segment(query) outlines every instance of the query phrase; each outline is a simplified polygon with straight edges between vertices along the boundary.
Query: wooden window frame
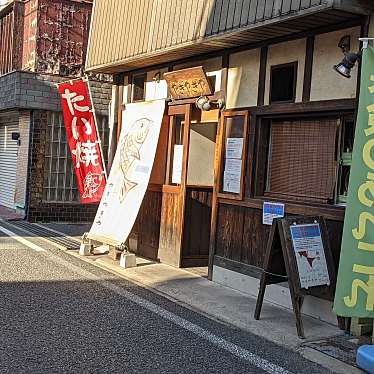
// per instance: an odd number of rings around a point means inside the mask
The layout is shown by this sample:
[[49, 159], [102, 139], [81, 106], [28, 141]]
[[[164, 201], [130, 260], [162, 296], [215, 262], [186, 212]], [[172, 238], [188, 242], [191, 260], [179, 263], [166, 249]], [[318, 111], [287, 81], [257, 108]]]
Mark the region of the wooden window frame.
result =
[[[78, 188], [73, 166], [72, 158], [70, 153], [68, 140], [65, 134], [64, 120], [61, 112], [50, 111], [47, 114], [46, 151], [44, 157], [45, 166], [44, 169], [43, 192], [42, 202], [47, 204], [52, 203], [80, 204]], [[108, 148], [109, 144], [109, 136], [108, 117], [97, 114], [97, 129], [101, 139], [103, 148]], [[108, 166], [108, 151], [103, 152], [105, 165]], [[63, 186], [59, 185], [58, 180], [60, 176], [63, 177]], [[67, 183], [68, 175], [70, 176], [70, 182]], [[53, 162], [57, 167], [53, 169]], [[57, 153], [52, 152], [53, 147]], [[64, 166], [60, 169], [60, 165]], [[61, 198], [58, 197], [61, 193]]]
[[[221, 117], [219, 133], [218, 151], [217, 170], [217, 197], [232, 200], [244, 200], [244, 183], [246, 171], [247, 157], [247, 147], [249, 128], [249, 111], [245, 110], [231, 110], [222, 112]], [[230, 193], [226, 192], [222, 192], [222, 176], [223, 160], [225, 152], [226, 136], [225, 138], [226, 123], [225, 119], [229, 117], [234, 117], [236, 116], [240, 116], [244, 117], [244, 123], [243, 142], [241, 171], [240, 186], [240, 190], [239, 194]]]
[[[188, 135], [190, 119], [190, 109], [188, 104], [186, 105], [170, 106], [168, 107], [169, 125], [167, 147], [166, 171], [165, 175], [165, 179], [163, 189], [165, 191], [169, 191], [173, 192], [180, 191], [185, 184], [184, 180], [186, 176], [186, 168], [184, 160], [186, 156], [187, 148], [186, 142], [189, 140]], [[183, 153], [183, 161], [181, 180], [181, 184], [173, 184], [171, 181], [172, 177], [172, 173], [174, 152], [175, 122], [175, 117], [178, 115], [185, 115], [185, 122], [183, 125], [182, 137]]]
[[[341, 125], [344, 117], [351, 117], [351, 114], [345, 113], [340, 115], [337, 113], [313, 113], [305, 115], [297, 116], [298, 115], [282, 116], [271, 116], [262, 118], [260, 117], [256, 127], [256, 151], [254, 167], [255, 167], [255, 171], [254, 176], [256, 181], [254, 187], [254, 198], [259, 200], [280, 201], [292, 204], [304, 204], [327, 207], [338, 207], [337, 198], [338, 191], [337, 188], [340, 177], [339, 170], [340, 147]], [[313, 117], [336, 117], [338, 121], [338, 126], [335, 151], [336, 165], [335, 184], [333, 202], [324, 202], [317, 199], [307, 197], [298, 199], [296, 196], [294, 200], [291, 195], [283, 195], [266, 191], [266, 186], [268, 174], [268, 162], [270, 142], [271, 124], [271, 120], [278, 120], [281, 118], [292, 120], [294, 120], [298, 118], [307, 120]]]
[[[346, 206], [348, 194], [348, 188], [347, 191], [347, 195], [340, 195], [342, 184], [344, 184], [343, 177], [343, 168], [345, 167], [349, 168], [348, 173], [348, 179], [352, 169], [352, 158], [354, 139], [356, 125], [356, 119], [354, 115], [341, 115], [341, 126], [339, 130], [339, 135], [337, 151], [338, 159], [338, 166], [336, 182], [335, 205], [341, 205]], [[351, 146], [352, 148], [351, 152], [345, 152], [344, 148], [345, 134], [349, 122], [353, 122], [351, 134], [352, 132], [353, 137]]]
[[[141, 102], [145, 101], [146, 97], [146, 87], [147, 77], [147, 73], [140, 73], [138, 74], [133, 74], [131, 77], [131, 101], [132, 103]], [[134, 97], [134, 91], [135, 93], [134, 86], [134, 79], [138, 77], [143, 77], [144, 79], [144, 84], [143, 88], [144, 92], [143, 97], [144, 98], [135, 100]]]
[[[298, 72], [298, 61], [293, 61], [293, 62], [281, 64], [273, 65], [271, 65], [270, 70], [269, 94], [269, 103], [272, 104], [280, 104], [291, 103], [295, 103], [296, 99], [297, 80]], [[273, 101], [272, 98], [272, 89], [273, 71], [278, 68], [282, 68], [289, 67], [291, 66], [295, 67], [294, 68], [294, 72], [293, 93], [293, 97], [291, 100]]]

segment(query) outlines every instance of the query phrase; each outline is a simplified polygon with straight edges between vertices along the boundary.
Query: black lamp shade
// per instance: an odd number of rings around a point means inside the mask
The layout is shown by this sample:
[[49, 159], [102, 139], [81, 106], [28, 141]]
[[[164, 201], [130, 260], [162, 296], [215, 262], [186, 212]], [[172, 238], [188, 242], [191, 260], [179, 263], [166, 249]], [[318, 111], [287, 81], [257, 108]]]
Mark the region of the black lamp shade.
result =
[[336, 71], [341, 75], [347, 78], [351, 78], [351, 70], [355, 65], [357, 61], [360, 57], [358, 54], [354, 53], [346, 53], [342, 61], [338, 64], [333, 67], [335, 71]]
[[339, 64], [333, 66], [334, 70], [340, 74], [341, 75], [347, 78], [351, 78], [351, 69], [346, 67], [343, 63], [339, 63]]

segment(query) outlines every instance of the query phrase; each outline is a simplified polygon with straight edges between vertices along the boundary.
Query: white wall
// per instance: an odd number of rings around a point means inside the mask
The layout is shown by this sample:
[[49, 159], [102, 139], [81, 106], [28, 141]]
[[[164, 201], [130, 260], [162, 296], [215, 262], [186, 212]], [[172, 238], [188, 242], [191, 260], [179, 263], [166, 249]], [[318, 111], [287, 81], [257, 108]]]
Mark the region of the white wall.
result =
[[[352, 72], [352, 79], [346, 79], [339, 76], [331, 68], [343, 58], [342, 50], [337, 46], [341, 37], [345, 35], [351, 35], [351, 51], [357, 51], [359, 46], [360, 27], [355, 27], [334, 32], [317, 35], [315, 39], [314, 56], [312, 72], [311, 101], [351, 98], [356, 98], [357, 66]], [[259, 82], [260, 49], [256, 49], [230, 54], [227, 87], [227, 98], [226, 107], [230, 109], [257, 105], [258, 86]], [[264, 104], [269, 105], [270, 75], [271, 66], [298, 61], [296, 93], [296, 102], [302, 102], [302, 97], [305, 65], [306, 39], [299, 39], [269, 46], [266, 70], [265, 93]], [[178, 70], [196, 66], [203, 66], [208, 75], [216, 75], [216, 81], [215, 91], [221, 90], [222, 57], [216, 57], [200, 61], [196, 60], [174, 66], [174, 70]], [[159, 71], [163, 76], [167, 69], [147, 71], [146, 94], [146, 101], [168, 97], [166, 81], [161, 78], [159, 83], [153, 79]], [[124, 92], [124, 103], [128, 102], [126, 81]]]
[[192, 185], [213, 186], [214, 180], [214, 164], [216, 132], [217, 123], [204, 123], [202, 124], [191, 124], [189, 154], [187, 174], [187, 184]]
[[271, 66], [276, 65], [294, 62], [297, 61], [298, 63], [297, 79], [296, 92], [296, 102], [301, 102], [302, 100], [303, 85], [304, 75], [305, 61], [306, 43], [306, 39], [300, 39], [298, 40], [292, 41], [273, 45], [269, 46], [266, 72], [265, 93], [265, 97], [264, 101], [265, 105], [269, 104], [270, 76], [270, 72]]
[[352, 98], [356, 98], [357, 72], [357, 65], [352, 71], [352, 77], [349, 79], [342, 77], [333, 71], [333, 66], [340, 62], [343, 58], [343, 54], [338, 44], [342, 36], [351, 35], [351, 51], [357, 52], [359, 47], [360, 28], [357, 27], [319, 35], [315, 37], [314, 59], [312, 72], [311, 101], [337, 99]]
[[228, 72], [227, 95], [226, 108], [236, 108], [240, 107], [253, 106], [257, 105], [259, 77], [260, 55], [260, 49], [250, 50], [237, 53], [230, 55]]
[[130, 90], [130, 86], [128, 77], [125, 77], [124, 79], [123, 96], [122, 103], [125, 104], [130, 102], [131, 101], [129, 95]]
[[[166, 82], [163, 78], [163, 74], [169, 70], [167, 69], [162, 69], [158, 70], [155, 70], [147, 72], [147, 76], [146, 89], [145, 96], [146, 94], [145, 100], [148, 101], [160, 99], [164, 99], [168, 97], [168, 91]], [[160, 74], [160, 81], [155, 80], [158, 78], [158, 74]]]

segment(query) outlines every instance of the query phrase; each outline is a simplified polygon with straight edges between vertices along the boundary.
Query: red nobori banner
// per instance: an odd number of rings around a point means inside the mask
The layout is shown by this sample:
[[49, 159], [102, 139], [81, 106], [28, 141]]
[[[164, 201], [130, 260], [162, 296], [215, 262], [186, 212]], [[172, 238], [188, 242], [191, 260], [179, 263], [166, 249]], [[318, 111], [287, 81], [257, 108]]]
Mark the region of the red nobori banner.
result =
[[70, 148], [80, 196], [81, 203], [91, 203], [100, 201], [106, 184], [106, 177], [102, 157], [100, 141], [95, 124], [95, 117], [93, 113], [87, 80], [80, 79], [58, 84], [58, 90], [61, 97], [61, 102], [68, 143]]

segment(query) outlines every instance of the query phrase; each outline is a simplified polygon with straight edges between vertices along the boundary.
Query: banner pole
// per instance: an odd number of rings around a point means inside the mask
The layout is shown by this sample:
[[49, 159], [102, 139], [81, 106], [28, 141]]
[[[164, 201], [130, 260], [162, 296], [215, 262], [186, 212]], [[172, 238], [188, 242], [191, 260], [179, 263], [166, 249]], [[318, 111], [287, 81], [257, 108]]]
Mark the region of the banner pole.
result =
[[108, 178], [106, 168], [104, 156], [102, 148], [102, 145], [100, 133], [98, 129], [97, 122], [96, 112], [94, 104], [91, 90], [89, 80], [87, 76], [84, 76], [83, 80], [85, 81], [87, 85], [91, 103], [93, 118], [94, 116], [94, 121], [97, 135], [99, 142], [99, 147], [101, 155], [102, 160], [102, 164], [106, 180], [106, 182]]

